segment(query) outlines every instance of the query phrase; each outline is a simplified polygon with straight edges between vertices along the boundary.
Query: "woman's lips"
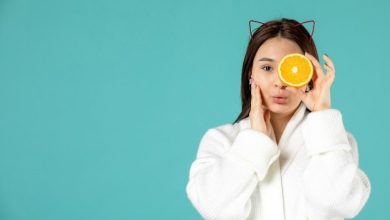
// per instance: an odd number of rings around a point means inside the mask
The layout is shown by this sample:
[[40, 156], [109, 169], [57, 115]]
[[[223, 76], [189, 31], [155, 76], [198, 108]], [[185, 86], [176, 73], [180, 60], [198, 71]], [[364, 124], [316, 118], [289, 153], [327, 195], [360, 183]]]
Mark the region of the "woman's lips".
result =
[[277, 104], [286, 104], [287, 102], [287, 97], [272, 97], [273, 102]]

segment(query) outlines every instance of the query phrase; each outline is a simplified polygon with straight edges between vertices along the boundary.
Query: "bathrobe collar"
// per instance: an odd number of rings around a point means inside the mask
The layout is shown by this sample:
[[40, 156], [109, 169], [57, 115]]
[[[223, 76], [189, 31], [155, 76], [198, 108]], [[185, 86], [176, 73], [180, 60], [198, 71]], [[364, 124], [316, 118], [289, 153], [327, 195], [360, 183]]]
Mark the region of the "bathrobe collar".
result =
[[[278, 146], [281, 151], [280, 159], [280, 163], [281, 175], [285, 175], [284, 174], [291, 163], [294, 159], [294, 155], [301, 149], [304, 143], [300, 132], [296, 132], [300, 130], [297, 129], [303, 121], [305, 117], [310, 111], [302, 101], [299, 106], [290, 119], [285, 128], [283, 132], [279, 141]], [[250, 126], [250, 118], [246, 117], [239, 122], [240, 130], [252, 127]], [[276, 144], [276, 139], [273, 130], [270, 137]]]
[[[299, 106], [287, 124], [281, 137], [278, 146], [285, 146], [285, 141], [288, 140], [291, 135], [295, 129], [300, 123], [304, 118], [306, 111], [309, 111], [306, 106], [302, 101]], [[239, 121], [240, 130], [246, 129], [251, 127], [250, 123], [250, 119], [249, 116]], [[274, 132], [272, 132], [271, 139], [272, 137], [274, 141], [276, 141]]]
[[[304, 119], [307, 108], [302, 101], [300, 105], [291, 118], [285, 128], [278, 145], [281, 150], [281, 154], [278, 160], [275, 161], [269, 168], [268, 173], [265, 179], [258, 184], [262, 184], [255, 193], [260, 193], [259, 197], [261, 201], [259, 203], [261, 212], [260, 215], [260, 219], [286, 220], [284, 215], [285, 211], [284, 208], [282, 178], [284, 172], [293, 159], [291, 155], [298, 151], [302, 144], [302, 139], [299, 134], [299, 132], [294, 132], [299, 124]], [[250, 119], [248, 117], [243, 119], [239, 122], [240, 130], [250, 128]], [[274, 133], [271, 138], [275, 139]], [[280, 158], [287, 158], [284, 161]], [[282, 156], [285, 152], [286, 156]], [[289, 145], [285, 147], [287, 143]]]

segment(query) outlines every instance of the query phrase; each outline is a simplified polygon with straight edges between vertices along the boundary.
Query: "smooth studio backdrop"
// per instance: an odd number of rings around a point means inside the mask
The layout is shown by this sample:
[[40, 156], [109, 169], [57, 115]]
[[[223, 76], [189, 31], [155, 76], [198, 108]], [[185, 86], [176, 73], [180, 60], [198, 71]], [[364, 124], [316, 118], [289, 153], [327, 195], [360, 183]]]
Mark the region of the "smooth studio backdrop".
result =
[[248, 21], [252, 19], [263, 21], [284, 17], [302, 21], [314, 19], [317, 23], [314, 36], [320, 55], [327, 52], [336, 65], [336, 79], [332, 88], [332, 106], [342, 112], [345, 126], [357, 139], [360, 157], [360, 167], [369, 175], [372, 185], [372, 194], [366, 206], [356, 219], [390, 219], [390, 214], [387, 208], [390, 203], [388, 183], [390, 179], [390, 150], [388, 142], [389, 74], [388, 68], [390, 47], [389, 12], [389, 1], [259, 1], [228, 1], [66, 0], [0, 0], [0, 220], [11, 220], [160, 219], [197, 220], [201, 219], [186, 197], [185, 189], [191, 164], [195, 157], [200, 138], [208, 128], [233, 122], [240, 111], [240, 83], [241, 66], [249, 36]]

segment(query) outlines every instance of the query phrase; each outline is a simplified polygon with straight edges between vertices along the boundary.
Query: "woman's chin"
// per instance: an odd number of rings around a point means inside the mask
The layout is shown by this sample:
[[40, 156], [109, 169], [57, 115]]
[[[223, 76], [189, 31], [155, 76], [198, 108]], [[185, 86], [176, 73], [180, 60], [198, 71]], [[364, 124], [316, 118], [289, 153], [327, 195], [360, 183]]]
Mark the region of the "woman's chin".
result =
[[271, 105], [267, 105], [269, 106], [268, 108], [271, 112], [276, 113], [284, 113], [288, 110], [290, 106], [288, 104], [284, 104], [272, 103]]
[[270, 111], [275, 114], [289, 114], [293, 112], [299, 107], [300, 103], [299, 103], [295, 105], [291, 103], [282, 104], [274, 103], [270, 103], [272, 104], [268, 104], [267, 106], [269, 110]]

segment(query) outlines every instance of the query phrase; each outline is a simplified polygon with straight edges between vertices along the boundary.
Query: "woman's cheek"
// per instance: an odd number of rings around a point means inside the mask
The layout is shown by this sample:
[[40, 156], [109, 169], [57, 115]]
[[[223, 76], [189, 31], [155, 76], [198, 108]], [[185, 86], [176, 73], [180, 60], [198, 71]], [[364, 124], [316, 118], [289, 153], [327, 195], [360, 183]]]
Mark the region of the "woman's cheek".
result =
[[294, 100], [297, 100], [299, 97], [299, 89], [295, 88], [294, 88], [291, 94]]
[[264, 84], [270, 84], [268, 83], [272, 82], [272, 77], [268, 76], [267, 75], [263, 73], [259, 73], [259, 78], [263, 85]]

